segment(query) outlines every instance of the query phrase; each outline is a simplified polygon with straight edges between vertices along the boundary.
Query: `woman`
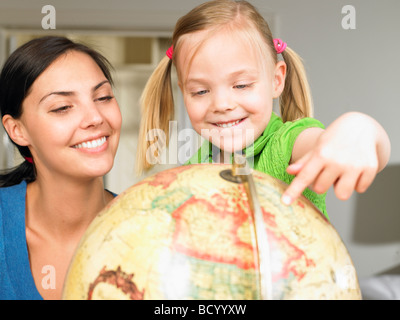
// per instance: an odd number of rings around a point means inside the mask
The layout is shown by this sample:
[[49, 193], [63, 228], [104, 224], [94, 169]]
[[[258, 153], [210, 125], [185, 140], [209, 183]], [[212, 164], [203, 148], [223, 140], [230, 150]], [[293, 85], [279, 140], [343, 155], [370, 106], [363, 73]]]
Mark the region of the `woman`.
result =
[[25, 160], [20, 166], [0, 175], [0, 260], [0, 299], [61, 299], [62, 287], [68, 266], [79, 240], [95, 216], [115, 195], [104, 189], [103, 176], [111, 170], [119, 141], [121, 122], [121, 114], [112, 90], [112, 80], [107, 60], [94, 50], [61, 37], [44, 37], [30, 41], [15, 51], [6, 62], [0, 76], [0, 106], [3, 126]]

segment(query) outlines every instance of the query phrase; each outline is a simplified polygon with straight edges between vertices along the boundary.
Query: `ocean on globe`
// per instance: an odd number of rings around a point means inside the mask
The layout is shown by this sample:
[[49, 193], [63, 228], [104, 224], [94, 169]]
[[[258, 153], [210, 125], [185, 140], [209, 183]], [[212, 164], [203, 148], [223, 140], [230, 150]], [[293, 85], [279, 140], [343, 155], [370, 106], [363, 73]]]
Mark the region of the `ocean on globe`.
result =
[[[255, 221], [244, 184], [224, 178], [222, 173], [231, 170], [231, 166], [222, 164], [197, 164], [163, 171], [143, 180], [130, 188], [113, 200], [92, 222], [77, 248], [65, 281], [63, 293], [63, 299], [160, 299], [180, 299], [223, 300], [266, 299], [264, 292], [268, 292], [267, 299], [360, 299], [361, 295], [354, 266], [347, 250], [331, 223], [303, 196], [291, 206], [282, 205], [280, 199], [286, 185], [281, 181], [254, 170], [252, 175], [263, 220], [259, 226], [265, 233], [268, 246], [260, 249], [255, 232]], [[267, 257], [267, 264], [261, 268], [260, 256]]]

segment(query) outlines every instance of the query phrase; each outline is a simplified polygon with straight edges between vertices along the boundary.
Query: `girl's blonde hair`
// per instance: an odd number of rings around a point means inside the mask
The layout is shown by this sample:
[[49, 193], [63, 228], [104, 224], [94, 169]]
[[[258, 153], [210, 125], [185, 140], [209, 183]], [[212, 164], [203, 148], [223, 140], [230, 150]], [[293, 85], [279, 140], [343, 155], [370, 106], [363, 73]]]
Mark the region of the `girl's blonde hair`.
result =
[[[146, 159], [147, 150], [161, 150], [163, 146], [168, 145], [169, 129], [169, 121], [173, 120], [174, 112], [174, 105], [171, 81], [171, 69], [179, 54], [180, 47], [185, 35], [204, 30], [210, 30], [210, 34], [224, 27], [237, 28], [239, 32], [243, 31], [252, 43], [258, 47], [261, 52], [269, 54], [276, 65], [278, 59], [270, 29], [266, 21], [252, 5], [246, 1], [220, 0], [214, 0], [199, 5], [177, 21], [172, 39], [173, 53], [172, 59], [166, 56], [161, 61], [149, 79], [143, 92], [141, 100], [142, 116], [139, 135], [136, 169], [138, 174], [153, 167]], [[313, 109], [311, 95], [304, 67], [300, 57], [294, 51], [287, 47], [282, 55], [287, 67], [285, 86], [279, 101], [281, 116], [284, 122], [313, 116]], [[166, 141], [158, 141], [160, 136], [151, 135], [155, 129], [161, 129], [166, 135]]]

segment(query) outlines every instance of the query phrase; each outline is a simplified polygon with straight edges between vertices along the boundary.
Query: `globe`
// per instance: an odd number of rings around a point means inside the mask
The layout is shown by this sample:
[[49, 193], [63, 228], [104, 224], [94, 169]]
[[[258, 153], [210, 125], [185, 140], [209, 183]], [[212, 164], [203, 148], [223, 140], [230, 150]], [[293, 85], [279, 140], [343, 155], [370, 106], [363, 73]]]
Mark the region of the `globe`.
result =
[[63, 299], [202, 299], [241, 299], [361, 299], [356, 272], [347, 249], [332, 224], [303, 196], [290, 206], [282, 205], [280, 199], [287, 185], [276, 179], [255, 170], [250, 174], [256, 191], [259, 220], [254, 215], [254, 200], [243, 182], [233, 174], [232, 166], [223, 164], [200, 164], [179, 167], [163, 171], [143, 180], [116, 197], [94, 220], [81, 240], [70, 265], [63, 289]]

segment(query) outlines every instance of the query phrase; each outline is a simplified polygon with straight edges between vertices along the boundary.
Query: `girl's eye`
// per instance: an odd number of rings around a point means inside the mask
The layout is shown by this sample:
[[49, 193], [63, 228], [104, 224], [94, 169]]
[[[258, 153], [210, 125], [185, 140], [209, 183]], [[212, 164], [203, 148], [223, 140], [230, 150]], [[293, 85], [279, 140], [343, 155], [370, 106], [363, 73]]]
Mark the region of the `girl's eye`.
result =
[[193, 91], [192, 96], [200, 96], [204, 95], [210, 91], [207, 90], [199, 90], [201, 91], [194, 92]]
[[244, 89], [248, 87], [250, 87], [250, 85], [248, 84], [242, 84], [234, 86], [234, 88], [239, 89]]

